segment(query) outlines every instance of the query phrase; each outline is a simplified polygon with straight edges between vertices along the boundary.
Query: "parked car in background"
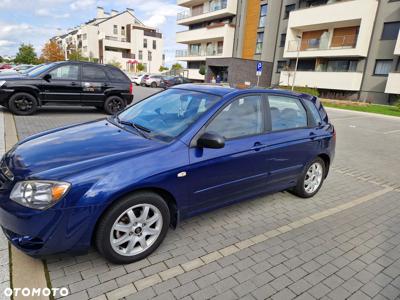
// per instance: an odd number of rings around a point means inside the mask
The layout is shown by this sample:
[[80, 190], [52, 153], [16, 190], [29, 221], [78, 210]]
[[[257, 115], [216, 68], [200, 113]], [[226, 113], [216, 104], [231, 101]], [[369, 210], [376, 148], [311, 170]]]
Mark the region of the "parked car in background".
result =
[[164, 88], [168, 88], [173, 86], [181, 84], [191, 83], [193, 82], [189, 79], [181, 76], [169, 76], [167, 77], [163, 77], [163, 86]]
[[14, 67], [10, 64], [0, 64], [0, 70], [5, 69], [11, 69]]
[[0, 76], [3, 75], [20, 74], [21, 74], [35, 67], [35, 65], [30, 65], [24, 64], [22, 65], [18, 65], [12, 68], [8, 69], [1, 69], [0, 72]]
[[336, 133], [322, 105], [316, 97], [287, 91], [256, 89], [241, 90], [217, 86], [197, 85], [180, 85], [152, 96], [107, 119], [47, 131], [21, 141], [4, 156], [1, 162], [0, 224], [11, 243], [29, 255], [40, 256], [69, 251], [82, 252], [94, 245], [103, 256], [113, 263], [130, 263], [147, 257], [161, 244], [170, 226], [176, 226], [186, 218], [264, 194], [288, 190], [302, 198], [312, 197], [319, 191], [327, 175], [335, 153]]
[[131, 78], [133, 83], [137, 85], [137, 86], [142, 85], [142, 80], [144, 83], [144, 77], [148, 76], [148, 74], [144, 74], [140, 75], [136, 75]]
[[160, 75], [150, 75], [145, 78], [144, 77], [144, 82], [145, 86], [154, 88], [163, 86], [162, 85], [162, 81], [163, 77]]
[[8, 108], [12, 113], [20, 115], [29, 115], [35, 113], [39, 107], [48, 104], [53, 104], [94, 106], [99, 109], [104, 111], [108, 114], [114, 114], [122, 110], [128, 105], [132, 103], [133, 97], [133, 85], [129, 78], [119, 69], [110, 65], [103, 65], [86, 62], [77, 62], [67, 61], [47, 64], [36, 68], [24, 75], [20, 74], [4, 77], [0, 77], [0, 104]]

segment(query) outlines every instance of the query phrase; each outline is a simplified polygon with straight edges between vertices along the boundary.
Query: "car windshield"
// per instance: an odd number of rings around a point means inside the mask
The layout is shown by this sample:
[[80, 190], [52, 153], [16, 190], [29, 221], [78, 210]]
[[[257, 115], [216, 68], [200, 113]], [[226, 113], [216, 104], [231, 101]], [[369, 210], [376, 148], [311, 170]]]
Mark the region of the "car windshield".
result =
[[168, 142], [172, 140], [179, 135], [195, 122], [198, 118], [213, 106], [220, 98], [219, 96], [193, 91], [177, 89], [170, 89], [152, 96], [132, 106], [126, 110], [120, 113], [118, 117], [121, 122], [129, 122], [137, 127], [146, 131], [149, 137], [154, 137], [162, 140]]
[[49, 69], [55, 65], [54, 63], [49, 63], [51, 64], [45, 64], [35, 68], [29, 71], [29, 72], [25, 74], [30, 77], [34, 77], [44, 72]]

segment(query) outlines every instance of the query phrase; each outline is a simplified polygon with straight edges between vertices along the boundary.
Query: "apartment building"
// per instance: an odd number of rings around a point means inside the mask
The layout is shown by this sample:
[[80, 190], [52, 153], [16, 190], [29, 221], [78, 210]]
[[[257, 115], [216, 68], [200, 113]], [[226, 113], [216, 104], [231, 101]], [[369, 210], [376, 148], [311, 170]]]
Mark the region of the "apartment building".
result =
[[176, 41], [187, 46], [186, 50], [178, 50], [176, 54], [176, 60], [187, 62], [188, 73], [188, 77], [193, 80], [198, 80], [202, 81], [206, 78], [198, 72], [200, 67], [205, 64], [207, 58], [221, 58], [233, 56], [233, 46], [235, 34], [237, 4], [237, 0], [178, 0], [177, 4], [186, 9], [178, 14], [177, 19], [177, 25], [187, 26], [187, 30], [176, 33]]
[[273, 65], [272, 75], [272, 85], [292, 85], [317, 88], [322, 97], [357, 99], [380, 103], [391, 103], [398, 98], [400, 87], [399, 51], [400, 1], [395, 0], [238, 0], [237, 23], [233, 56], [249, 59], [270, 61]]
[[156, 29], [145, 25], [135, 17], [133, 10], [129, 8], [122, 12], [113, 10], [107, 14], [102, 7], [97, 7], [97, 14], [95, 18], [85, 23], [78, 26], [74, 29], [66, 34], [51, 38], [58, 43], [65, 53], [67, 60], [69, 54], [74, 50], [80, 50], [82, 55], [89, 58], [90, 60], [105, 64], [113, 62], [119, 62], [124, 70], [129, 71], [136, 71], [136, 67], [138, 63], [142, 63], [145, 67], [144, 72], [157, 73], [161, 65], [164, 65], [163, 44], [163, 35]]

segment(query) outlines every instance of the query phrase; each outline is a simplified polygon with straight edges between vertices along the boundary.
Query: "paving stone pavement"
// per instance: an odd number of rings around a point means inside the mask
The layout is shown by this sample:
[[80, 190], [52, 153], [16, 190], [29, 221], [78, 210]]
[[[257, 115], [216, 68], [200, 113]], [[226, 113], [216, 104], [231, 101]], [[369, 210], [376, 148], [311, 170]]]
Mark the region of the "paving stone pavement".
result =
[[[9, 299], [9, 297], [6, 297], [3, 292], [5, 288], [10, 287], [10, 278], [9, 263], [9, 259], [8, 242], [2, 231], [0, 234], [0, 300], [5, 299]], [[4, 114], [2, 110], [0, 110], [0, 156], [4, 155], [5, 147], [4, 123]]]
[[[64, 299], [212, 299], [396, 299], [400, 299], [400, 195], [398, 181], [394, 176], [384, 176], [385, 169], [372, 174], [371, 169], [379, 165], [379, 159], [384, 160], [384, 152], [367, 166], [368, 157], [362, 157], [350, 143], [352, 133], [342, 119], [353, 118], [350, 112], [331, 114], [341, 122], [338, 128], [338, 151], [335, 163], [328, 178], [318, 195], [310, 199], [299, 199], [287, 192], [262, 197], [221, 209], [186, 220], [175, 230], [170, 230], [163, 244], [148, 258], [132, 264], [120, 266], [108, 263], [93, 250], [82, 256], [61, 255], [47, 258], [50, 281], [53, 287], [67, 287], [71, 294]], [[47, 110], [39, 116], [25, 117], [16, 117], [17, 130], [20, 138], [39, 131], [70, 123], [104, 117], [88, 107], [85, 112], [75, 114], [73, 108], [67, 112]], [[385, 137], [385, 148], [397, 149], [400, 144], [397, 134]], [[391, 163], [383, 161], [388, 174], [395, 174], [399, 159], [390, 154]], [[400, 123], [391, 123], [387, 130], [400, 127]], [[368, 136], [380, 134], [368, 132]]]

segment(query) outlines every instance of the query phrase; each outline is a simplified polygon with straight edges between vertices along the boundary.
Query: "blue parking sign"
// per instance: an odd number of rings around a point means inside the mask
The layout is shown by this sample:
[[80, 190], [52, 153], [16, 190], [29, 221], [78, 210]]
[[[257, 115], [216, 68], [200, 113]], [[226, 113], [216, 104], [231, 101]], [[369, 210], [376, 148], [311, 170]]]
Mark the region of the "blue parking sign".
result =
[[258, 62], [257, 65], [257, 72], [262, 72], [263, 66], [262, 62]]

